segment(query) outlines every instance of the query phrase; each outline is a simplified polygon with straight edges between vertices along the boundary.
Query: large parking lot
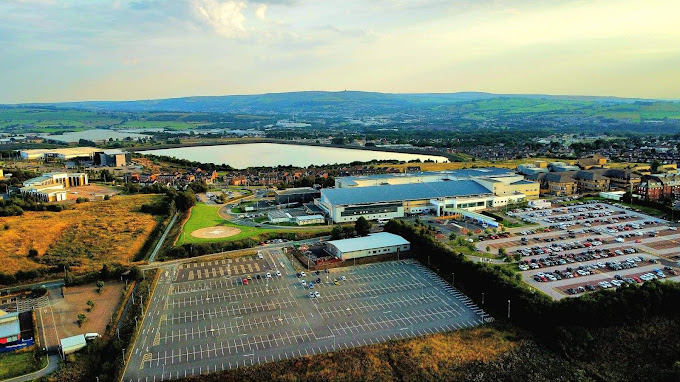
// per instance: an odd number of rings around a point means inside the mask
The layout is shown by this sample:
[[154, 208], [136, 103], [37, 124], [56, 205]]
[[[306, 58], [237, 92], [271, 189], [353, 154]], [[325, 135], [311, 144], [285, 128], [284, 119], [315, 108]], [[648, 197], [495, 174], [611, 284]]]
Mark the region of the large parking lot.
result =
[[512, 216], [538, 224], [530, 229], [517, 230], [511, 237], [480, 241], [477, 246], [480, 250], [488, 246], [496, 250], [503, 247], [508, 254], [520, 256], [519, 268], [525, 281], [555, 298], [560, 298], [600, 289], [617, 288], [625, 283], [636, 284], [655, 279], [680, 281], [678, 264], [680, 233], [675, 224], [649, 216], [629, 208], [602, 202], [587, 202], [579, 204], [549, 209], [515, 211]]
[[124, 381], [160, 381], [284, 359], [328, 352], [339, 349], [479, 325], [489, 318], [466, 297], [416, 261], [406, 260], [334, 269], [327, 273], [298, 275], [287, 257], [278, 250], [262, 251], [263, 259], [256, 257], [187, 264], [164, 268], [144, 321], [125, 373]]

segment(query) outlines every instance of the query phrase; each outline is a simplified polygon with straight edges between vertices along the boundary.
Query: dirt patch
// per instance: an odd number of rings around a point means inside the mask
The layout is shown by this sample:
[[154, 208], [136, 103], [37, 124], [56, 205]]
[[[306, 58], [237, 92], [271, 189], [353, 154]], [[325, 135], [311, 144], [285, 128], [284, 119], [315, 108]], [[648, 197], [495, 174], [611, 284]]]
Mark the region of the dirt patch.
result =
[[79, 197], [87, 198], [91, 200], [103, 200], [105, 195], [113, 196], [120, 192], [116, 190], [108, 187], [92, 184], [88, 185], [68, 188], [67, 191], [67, 200], [75, 200]]
[[[44, 337], [47, 347], [59, 345], [59, 339], [75, 335], [93, 332], [104, 334], [113, 314], [122, 296], [125, 284], [118, 282], [107, 282], [100, 294], [96, 292], [96, 286], [92, 284], [64, 288], [63, 297], [59, 290], [50, 290], [50, 308], [40, 308], [40, 319], [43, 327], [39, 329], [40, 335]], [[87, 319], [82, 328], [78, 326], [77, 320], [80, 313], [86, 314]], [[89, 312], [87, 310], [88, 306], [86, 302], [91, 299], [95, 304], [94, 308]]]
[[242, 231], [240, 229], [233, 227], [217, 226], [215, 227], [209, 227], [193, 231], [191, 235], [197, 238], [224, 238], [233, 236], [238, 234]]

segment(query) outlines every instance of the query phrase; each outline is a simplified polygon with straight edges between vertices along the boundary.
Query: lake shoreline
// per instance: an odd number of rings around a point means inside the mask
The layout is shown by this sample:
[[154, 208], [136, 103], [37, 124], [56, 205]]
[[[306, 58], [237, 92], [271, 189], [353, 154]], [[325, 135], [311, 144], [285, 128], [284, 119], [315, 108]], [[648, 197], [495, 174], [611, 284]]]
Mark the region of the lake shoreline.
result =
[[[156, 148], [133, 151], [139, 154], [166, 156], [203, 163], [224, 164], [239, 169], [255, 167], [276, 167], [275, 163], [301, 167], [346, 164], [353, 162], [365, 162], [387, 160], [406, 162], [417, 159], [423, 162], [427, 160], [442, 162], [448, 161], [447, 157], [419, 151], [405, 150], [380, 150], [380, 148], [362, 148], [340, 145], [306, 144], [295, 143], [288, 141], [284, 143], [273, 140], [249, 139], [243, 141], [226, 144], [214, 142], [210, 144], [172, 145], [166, 148]], [[235, 147], [227, 152], [218, 148], [227, 146]], [[257, 148], [248, 145], [263, 145]]]
[[222, 142], [201, 142], [181, 144], [164, 144], [148, 148], [145, 147], [124, 149], [127, 151], [142, 153], [145, 151], [180, 148], [187, 147], [203, 147], [227, 145], [234, 145], [264, 143], [281, 144], [299, 146], [309, 146], [348, 149], [381, 152], [388, 152], [406, 154], [435, 156], [439, 156], [451, 162], [460, 162], [456, 156], [449, 153], [424, 151], [424, 150], [373, 147], [327, 144], [312, 142], [298, 142], [294, 141], [265, 138], [246, 138], [242, 140], [230, 140]]

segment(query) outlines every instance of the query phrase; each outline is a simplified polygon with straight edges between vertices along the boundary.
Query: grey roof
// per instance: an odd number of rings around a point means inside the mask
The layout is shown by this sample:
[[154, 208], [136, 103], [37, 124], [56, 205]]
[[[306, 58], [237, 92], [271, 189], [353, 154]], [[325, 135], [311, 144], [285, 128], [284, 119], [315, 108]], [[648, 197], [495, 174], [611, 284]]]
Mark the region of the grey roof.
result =
[[292, 188], [281, 190], [275, 190], [275, 193], [279, 195], [286, 195], [303, 194], [314, 193], [318, 193], [318, 190], [315, 189], [311, 187], [299, 187], [297, 188]]
[[493, 193], [490, 190], [478, 183], [472, 180], [458, 180], [456, 181], [446, 181], [378, 186], [372, 186], [356, 188], [347, 188], [321, 189], [322, 196], [332, 204], [336, 205], [359, 204], [413, 200], [429, 199], [441, 197], [454, 197], [476, 195], [489, 195]]
[[83, 333], [78, 335], [72, 336], [71, 337], [63, 338], [60, 340], [62, 348], [63, 349], [67, 349], [73, 347], [81, 347], [86, 345], [86, 341]]
[[510, 184], [513, 185], [528, 184], [532, 184], [536, 183], [528, 180], [520, 180], [512, 183]]
[[310, 220], [325, 219], [323, 215], [317, 214], [313, 215], [307, 215], [297, 216], [296, 219], [301, 221]]
[[416, 172], [380, 174], [339, 177], [336, 179], [347, 185], [357, 185], [356, 180], [375, 180], [400, 178], [409, 177], [438, 177], [442, 180], [450, 180], [476, 178], [484, 178], [496, 176], [504, 176], [515, 175], [515, 171], [507, 168], [486, 167], [484, 168], [477, 168], [452, 170], [434, 171]]
[[10, 321], [0, 324], [0, 338], [4, 338], [14, 336], [20, 334], [20, 323], [18, 319]]
[[368, 235], [369, 236], [331, 241], [327, 242], [335, 247], [340, 251], [344, 253], [380, 248], [391, 246], [398, 246], [411, 244], [401, 236], [385, 232], [381, 232]]

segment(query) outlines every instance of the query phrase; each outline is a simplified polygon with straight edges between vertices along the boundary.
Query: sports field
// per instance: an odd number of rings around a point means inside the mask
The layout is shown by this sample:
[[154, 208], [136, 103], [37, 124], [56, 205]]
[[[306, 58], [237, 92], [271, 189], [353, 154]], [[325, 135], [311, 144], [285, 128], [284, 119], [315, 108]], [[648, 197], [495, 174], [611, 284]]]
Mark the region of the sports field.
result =
[[[207, 205], [204, 203], [198, 203], [192, 208], [190, 217], [184, 225], [177, 242], [177, 245], [226, 240], [239, 240], [255, 236], [267, 232], [277, 232], [277, 230], [266, 229], [239, 225], [229, 222], [218, 215], [220, 206]], [[212, 236], [208, 235], [194, 234], [198, 231], [204, 230], [203, 233], [210, 233], [210, 230], [206, 231], [204, 229], [211, 227], [219, 227], [232, 228], [231, 230], [227, 230], [224, 236], [220, 237], [216, 235]]]

